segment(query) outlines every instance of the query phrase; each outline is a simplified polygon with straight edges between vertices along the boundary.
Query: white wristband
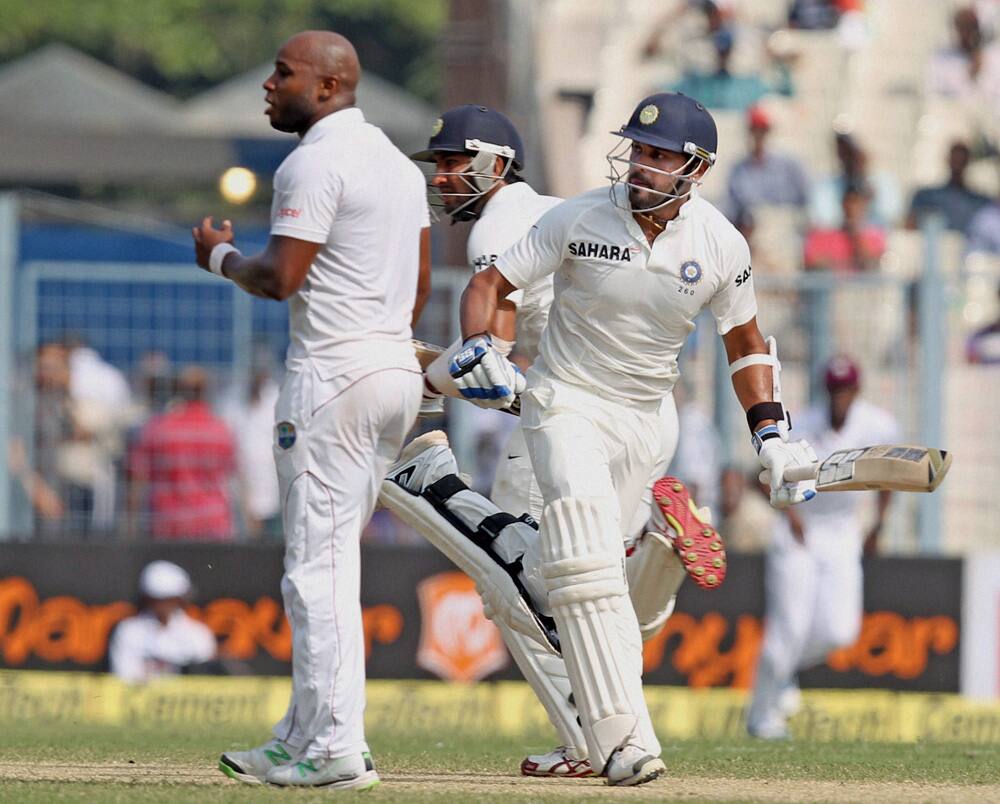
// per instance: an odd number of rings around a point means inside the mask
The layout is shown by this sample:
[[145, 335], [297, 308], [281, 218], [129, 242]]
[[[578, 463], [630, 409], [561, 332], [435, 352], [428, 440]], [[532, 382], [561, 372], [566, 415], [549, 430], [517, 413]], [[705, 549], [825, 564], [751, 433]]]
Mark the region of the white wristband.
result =
[[223, 262], [227, 255], [234, 252], [240, 254], [239, 250], [234, 247], [231, 243], [225, 242], [216, 245], [211, 251], [209, 261], [209, 270], [220, 277], [224, 277], [222, 270]]

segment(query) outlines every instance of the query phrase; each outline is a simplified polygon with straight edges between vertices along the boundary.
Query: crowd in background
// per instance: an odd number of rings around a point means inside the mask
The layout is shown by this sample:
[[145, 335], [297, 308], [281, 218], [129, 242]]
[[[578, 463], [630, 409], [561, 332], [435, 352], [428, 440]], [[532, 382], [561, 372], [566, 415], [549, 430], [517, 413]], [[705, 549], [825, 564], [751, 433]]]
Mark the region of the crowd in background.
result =
[[[222, 378], [200, 366], [174, 366], [164, 353], [147, 353], [130, 379], [79, 338], [69, 336], [40, 344], [24, 379], [22, 432], [10, 445], [8, 461], [38, 537], [230, 540], [280, 539], [279, 501], [272, 452], [277, 372], [265, 364], [252, 371], [247, 387], [224, 387]], [[764, 69], [753, 75], [731, 69], [731, 57], [755, 34], [740, 24], [727, 1], [700, 0], [682, 5], [703, 16], [708, 54], [703, 67], [693, 64], [666, 87], [701, 99], [708, 107], [745, 113], [748, 154], [730, 168], [720, 206], [751, 243], [755, 268], [766, 271], [776, 255], [756, 237], [760, 211], [783, 207], [796, 215], [795, 247], [800, 268], [846, 275], [879, 269], [891, 229], [918, 228], [932, 215], [940, 216], [946, 228], [965, 237], [965, 253], [1000, 256], [1000, 194], [984, 195], [968, 184], [969, 165], [976, 159], [996, 157], [995, 145], [987, 137], [951, 141], [940, 156], [947, 178], [940, 184], [915, 188], [907, 200], [897, 177], [874, 162], [862, 142], [847, 129], [829, 132], [837, 169], [828, 175], [817, 175], [793, 156], [770, 146], [773, 122], [766, 97], [795, 95], [792, 66], [795, 55], [765, 49]], [[672, 470], [691, 485], [700, 504], [710, 505], [734, 549], [758, 550], [768, 539], [772, 514], [752, 477], [724, 464], [710, 415], [679, 394], [682, 438]], [[945, 98], [964, 99], [1000, 111], [1000, 4], [988, 0], [957, 9], [952, 19], [954, 44], [936, 53], [927, 68], [927, 92]], [[864, 32], [862, 0], [794, 0], [787, 21], [792, 28], [836, 30], [843, 48], [856, 47]], [[476, 466], [466, 467], [477, 490], [486, 490], [511, 417], [481, 419]], [[966, 354], [970, 362], [1000, 364], [999, 320], [972, 333]], [[380, 510], [366, 532], [366, 538], [382, 542], [417, 541], [417, 536]], [[644, 50], [650, 60], [658, 57], [663, 26], [675, 22], [676, 8], [652, 29]]]

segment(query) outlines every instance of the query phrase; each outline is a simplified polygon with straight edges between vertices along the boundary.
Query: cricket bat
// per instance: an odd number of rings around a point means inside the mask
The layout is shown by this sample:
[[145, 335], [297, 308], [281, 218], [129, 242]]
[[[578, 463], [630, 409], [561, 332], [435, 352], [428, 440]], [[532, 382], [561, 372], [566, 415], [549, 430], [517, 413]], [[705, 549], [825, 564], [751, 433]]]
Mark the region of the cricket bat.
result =
[[952, 455], [945, 450], [909, 445], [879, 445], [836, 451], [820, 463], [802, 467], [794, 467], [785, 471], [785, 481], [794, 482], [815, 478], [818, 492], [865, 490], [890, 490], [912, 492], [932, 492], [940, 485], [952, 464]]

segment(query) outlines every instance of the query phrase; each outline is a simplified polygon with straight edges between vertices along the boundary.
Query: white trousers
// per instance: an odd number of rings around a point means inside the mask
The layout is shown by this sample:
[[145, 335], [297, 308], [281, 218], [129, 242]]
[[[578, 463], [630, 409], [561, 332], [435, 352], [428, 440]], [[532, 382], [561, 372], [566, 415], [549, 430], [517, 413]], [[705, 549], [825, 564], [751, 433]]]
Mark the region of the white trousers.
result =
[[329, 758], [367, 750], [363, 726], [365, 657], [360, 598], [360, 536], [373, 511], [379, 486], [416, 419], [421, 397], [421, 375], [417, 370], [382, 369], [347, 383], [322, 380], [311, 367], [286, 375], [276, 406], [276, 459], [282, 503], [286, 548], [281, 589], [293, 639], [293, 688], [288, 710], [273, 732], [305, 758]]
[[832, 520], [827, 522], [812, 520], [805, 525], [805, 545], [795, 541], [785, 523], [781, 523], [766, 557], [766, 627], [748, 719], [750, 728], [764, 729], [781, 725], [784, 719], [780, 704], [782, 693], [795, 682], [796, 673], [822, 662], [831, 651], [850, 645], [857, 639], [863, 613], [863, 586], [859, 527], [855, 521]]

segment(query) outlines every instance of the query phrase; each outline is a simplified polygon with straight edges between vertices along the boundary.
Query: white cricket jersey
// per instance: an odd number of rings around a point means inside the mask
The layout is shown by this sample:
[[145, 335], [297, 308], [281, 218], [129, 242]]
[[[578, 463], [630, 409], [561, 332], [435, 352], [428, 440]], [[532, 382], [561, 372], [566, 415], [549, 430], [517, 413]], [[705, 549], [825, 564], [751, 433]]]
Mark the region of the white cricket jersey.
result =
[[157, 676], [176, 674], [186, 665], [206, 662], [215, 658], [217, 649], [214, 634], [204, 623], [194, 620], [181, 609], [177, 609], [170, 616], [166, 624], [162, 624], [151, 611], [147, 610], [121, 621], [114, 630], [109, 649], [110, 670], [116, 676], [128, 682], [142, 682]]
[[[829, 410], [826, 406], [811, 407], [793, 418], [792, 439], [806, 438], [821, 461], [834, 452], [841, 449], [899, 442], [900, 436], [898, 424], [889, 412], [857, 397], [850, 407], [843, 427], [838, 431], [832, 429]], [[811, 501], [794, 506], [804, 525], [827, 523], [833, 519], [848, 523], [855, 523], [866, 491], [817, 494]]]
[[[702, 308], [711, 307], [720, 335], [752, 319], [757, 312], [747, 243], [732, 224], [712, 205], [694, 193], [651, 245], [630, 213], [613, 205], [607, 189], [596, 189], [562, 203], [545, 214], [524, 237], [495, 261], [497, 268], [516, 287], [525, 287], [554, 272], [554, 299], [535, 369], [613, 400], [659, 405], [678, 379], [677, 357]], [[612, 190], [624, 194], [624, 186]]]
[[[467, 244], [468, 261], [474, 271], [484, 270], [509, 248], [526, 234], [529, 229], [545, 212], [561, 203], [563, 199], [539, 194], [525, 182], [518, 182], [500, 188], [488, 201], [469, 233]], [[548, 275], [525, 287], [510, 294], [507, 298], [517, 306], [516, 337], [518, 351], [532, 362], [537, 357], [540, 338], [548, 319], [549, 309], [553, 299], [553, 277]]]
[[421, 230], [429, 225], [424, 179], [420, 170], [391, 143], [380, 129], [366, 122], [360, 108], [347, 108], [316, 121], [275, 174], [270, 233], [322, 244], [300, 290], [290, 299], [290, 342], [286, 366], [293, 371], [309, 361], [316, 365], [323, 379], [344, 378], [361, 370], [396, 367], [418, 369], [412, 346], [410, 323], [416, 295]]

